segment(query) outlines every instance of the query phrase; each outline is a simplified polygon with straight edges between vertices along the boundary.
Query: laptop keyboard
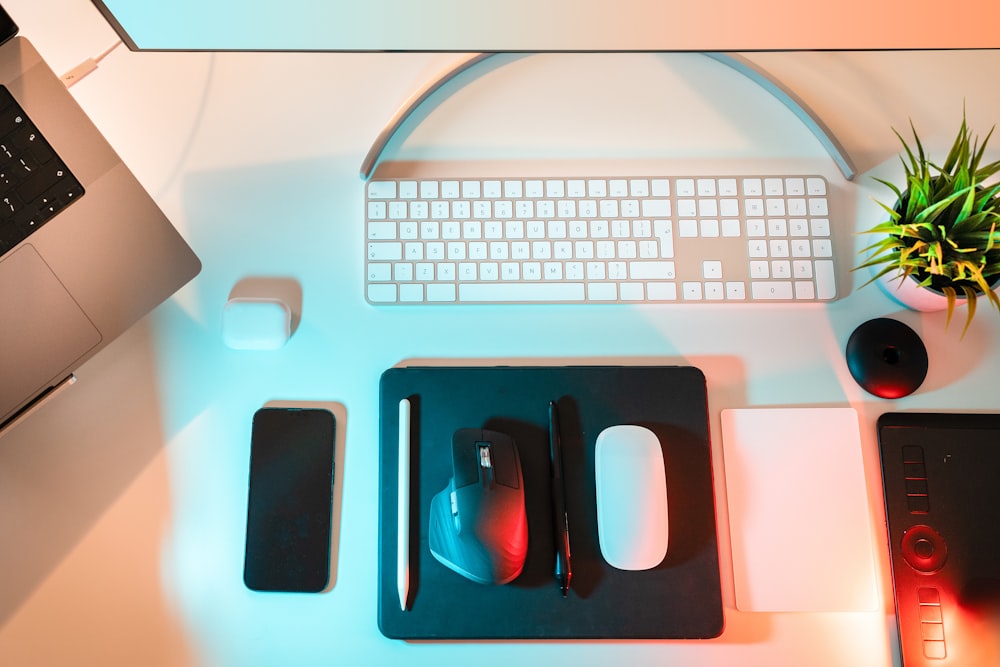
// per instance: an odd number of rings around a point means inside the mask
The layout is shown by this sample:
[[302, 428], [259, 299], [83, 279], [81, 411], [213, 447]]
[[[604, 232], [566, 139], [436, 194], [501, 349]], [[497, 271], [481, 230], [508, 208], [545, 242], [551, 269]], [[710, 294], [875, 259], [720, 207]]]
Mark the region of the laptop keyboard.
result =
[[10, 250], [62, 210], [84, 194], [84, 189], [34, 125], [6, 87], [0, 85], [0, 256]]
[[801, 175], [759, 176], [501, 179], [374, 179], [366, 185], [366, 298], [373, 304], [434, 303], [557, 303], [586, 302], [724, 303], [827, 302], [837, 297], [827, 184], [822, 177]]

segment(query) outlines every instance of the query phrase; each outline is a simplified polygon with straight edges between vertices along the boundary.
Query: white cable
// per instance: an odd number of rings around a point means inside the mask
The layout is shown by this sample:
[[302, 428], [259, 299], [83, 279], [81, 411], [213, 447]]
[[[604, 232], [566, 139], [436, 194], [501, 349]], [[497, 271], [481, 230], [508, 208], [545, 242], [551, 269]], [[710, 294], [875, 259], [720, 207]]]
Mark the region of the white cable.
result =
[[113, 44], [98, 55], [88, 58], [65, 73], [60, 78], [66, 87], [70, 88], [85, 77], [98, 68], [99, 63], [123, 43], [120, 39]]

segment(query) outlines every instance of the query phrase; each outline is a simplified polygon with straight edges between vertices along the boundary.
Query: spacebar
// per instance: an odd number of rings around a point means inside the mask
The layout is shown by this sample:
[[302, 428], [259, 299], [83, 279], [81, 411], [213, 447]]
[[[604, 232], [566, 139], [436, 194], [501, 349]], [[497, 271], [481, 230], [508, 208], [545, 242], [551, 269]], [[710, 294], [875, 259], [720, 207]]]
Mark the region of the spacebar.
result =
[[513, 303], [540, 302], [581, 301], [585, 298], [584, 283], [558, 283], [538, 282], [536, 283], [459, 283], [459, 301], [470, 302], [509, 302]]

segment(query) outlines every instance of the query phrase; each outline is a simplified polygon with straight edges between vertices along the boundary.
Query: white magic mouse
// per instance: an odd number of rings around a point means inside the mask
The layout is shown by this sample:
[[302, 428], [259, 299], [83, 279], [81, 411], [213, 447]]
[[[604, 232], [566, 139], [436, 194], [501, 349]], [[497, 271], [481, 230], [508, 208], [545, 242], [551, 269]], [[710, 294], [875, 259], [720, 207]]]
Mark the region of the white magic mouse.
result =
[[614, 425], [603, 430], [597, 437], [595, 452], [596, 499], [600, 549], [605, 560], [613, 567], [624, 570], [648, 570], [660, 564], [666, 556], [669, 534], [666, 479], [663, 455], [659, 439], [650, 429], [636, 425]]

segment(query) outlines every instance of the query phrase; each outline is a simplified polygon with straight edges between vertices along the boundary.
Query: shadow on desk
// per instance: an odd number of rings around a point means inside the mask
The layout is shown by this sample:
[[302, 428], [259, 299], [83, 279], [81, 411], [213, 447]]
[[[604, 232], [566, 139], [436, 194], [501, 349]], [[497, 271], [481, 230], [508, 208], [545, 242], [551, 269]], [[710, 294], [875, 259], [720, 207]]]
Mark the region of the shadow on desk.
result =
[[[146, 318], [81, 368], [77, 385], [20, 425], [0, 442], [0, 602], [0, 627], [6, 626], [18, 613], [53, 615], [53, 596], [42, 593], [46, 588], [66, 586], [93, 592], [102, 616], [139, 612], [127, 600], [135, 596], [160, 596], [158, 561], [162, 527], [169, 519], [161, 496], [144, 497], [150, 483], [135, 484], [143, 476], [164, 474], [153, 462], [163, 453], [164, 441], [150, 323]], [[57, 604], [53, 623], [81, 613], [92, 620], [93, 611]], [[141, 612], [160, 614], [166, 604], [144, 600]], [[81, 559], [68, 556], [82, 551], [87, 567], [80, 569]], [[166, 494], [165, 478], [151, 484]], [[171, 635], [171, 622], [158, 625]], [[91, 599], [89, 593], [69, 599]], [[137, 516], [133, 511], [137, 501], [141, 510]], [[118, 503], [128, 494], [128, 502]]]

